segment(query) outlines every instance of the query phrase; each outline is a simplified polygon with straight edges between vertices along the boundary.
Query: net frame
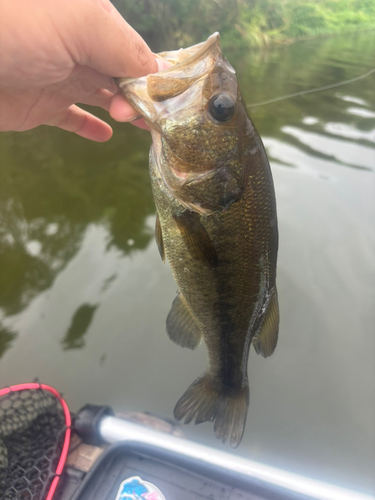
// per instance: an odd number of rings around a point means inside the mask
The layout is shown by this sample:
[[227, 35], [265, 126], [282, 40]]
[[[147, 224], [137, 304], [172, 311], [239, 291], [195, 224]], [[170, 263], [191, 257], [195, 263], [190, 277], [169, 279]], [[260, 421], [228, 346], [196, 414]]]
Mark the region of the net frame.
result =
[[58, 391], [52, 387], [41, 383], [34, 382], [32, 383], [27, 383], [10, 386], [0, 390], [0, 398], [11, 393], [27, 390], [43, 390], [48, 392], [57, 399], [61, 406], [64, 414], [65, 422], [65, 434], [61, 454], [54, 474], [55, 476], [52, 481], [45, 500], [52, 500], [61, 476], [65, 463], [68, 454], [71, 434], [71, 425], [72, 425], [70, 412], [67, 404]]

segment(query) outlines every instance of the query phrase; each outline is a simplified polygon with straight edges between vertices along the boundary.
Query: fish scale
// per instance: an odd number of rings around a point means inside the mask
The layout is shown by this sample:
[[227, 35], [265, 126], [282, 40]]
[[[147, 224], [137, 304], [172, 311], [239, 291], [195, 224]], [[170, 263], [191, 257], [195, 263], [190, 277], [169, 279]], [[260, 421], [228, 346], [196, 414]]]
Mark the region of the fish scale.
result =
[[249, 401], [247, 366], [250, 344], [254, 345], [256, 352], [266, 357], [274, 351], [277, 342], [279, 318], [276, 284], [276, 264], [278, 241], [275, 196], [270, 168], [262, 142], [248, 116], [242, 100], [235, 72], [221, 52], [218, 34], [214, 34], [206, 42], [190, 48], [162, 54], [173, 66], [153, 76], [136, 79], [119, 79], [118, 83], [124, 96], [145, 119], [152, 131], [153, 142], [150, 154], [150, 171], [153, 193], [157, 211], [156, 237], [162, 258], [168, 259], [179, 290], [167, 319], [167, 332], [171, 340], [184, 347], [195, 349], [203, 337], [208, 353], [208, 370], [191, 385], [177, 403], [174, 412], [175, 418], [196, 422], [213, 421], [215, 435], [224, 442], [229, 438], [231, 446], [238, 447], [243, 435]]

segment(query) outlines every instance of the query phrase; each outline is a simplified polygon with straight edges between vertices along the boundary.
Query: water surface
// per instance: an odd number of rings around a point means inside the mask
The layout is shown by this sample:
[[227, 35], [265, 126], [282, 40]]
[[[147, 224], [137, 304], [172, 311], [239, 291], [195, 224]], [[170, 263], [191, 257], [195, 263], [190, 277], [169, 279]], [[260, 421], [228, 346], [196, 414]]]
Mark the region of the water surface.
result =
[[[153, 236], [155, 213], [148, 173], [149, 135], [128, 125], [114, 124], [114, 137], [108, 144], [96, 144], [48, 126], [25, 133], [0, 133], [0, 385], [16, 384], [36, 377], [63, 392], [72, 411], [86, 403], [111, 404], [116, 411], [149, 411], [171, 419], [174, 405], [187, 387], [206, 367], [205, 346], [192, 352], [179, 348], [166, 337], [165, 320], [177, 289], [167, 265], [162, 265]], [[270, 157], [276, 189], [280, 238], [278, 281], [281, 315], [280, 338], [276, 353], [266, 361], [251, 351], [249, 364], [250, 402], [247, 426], [242, 444], [234, 453], [325, 481], [375, 494], [373, 475], [375, 456], [374, 226], [375, 212], [375, 74], [365, 79], [340, 88], [299, 97], [250, 110]], [[267, 52], [227, 54], [237, 69], [247, 103], [253, 104], [267, 99], [352, 78], [375, 67], [375, 32], [303, 42]], [[214, 438], [211, 424], [184, 426], [185, 435], [220, 449], [224, 446]]]

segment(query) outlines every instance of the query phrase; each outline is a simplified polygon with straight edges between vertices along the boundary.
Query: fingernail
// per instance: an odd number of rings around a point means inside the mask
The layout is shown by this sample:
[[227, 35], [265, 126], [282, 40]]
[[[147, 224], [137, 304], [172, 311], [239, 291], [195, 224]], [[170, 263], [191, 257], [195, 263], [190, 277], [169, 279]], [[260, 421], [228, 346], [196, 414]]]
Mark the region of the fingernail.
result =
[[138, 114], [134, 114], [136, 115], [133, 115], [125, 121], [129, 122], [132, 122], [141, 118], [142, 118], [142, 115]]
[[160, 57], [156, 57], [157, 67], [158, 65], [158, 71], [161, 71], [170, 67], [172, 64], [164, 59]]

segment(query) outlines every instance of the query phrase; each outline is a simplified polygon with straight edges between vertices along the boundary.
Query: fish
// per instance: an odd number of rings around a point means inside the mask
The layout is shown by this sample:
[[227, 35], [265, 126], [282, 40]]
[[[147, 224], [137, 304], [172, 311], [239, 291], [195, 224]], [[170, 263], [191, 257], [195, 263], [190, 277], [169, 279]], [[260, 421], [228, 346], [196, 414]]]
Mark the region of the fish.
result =
[[214, 33], [204, 42], [188, 48], [157, 54], [172, 65], [168, 68], [141, 78], [120, 78], [116, 80], [122, 94], [151, 129], [150, 169], [151, 183], [157, 212], [155, 234], [158, 247], [163, 263], [167, 258], [179, 289], [166, 321], [168, 337], [177, 344], [194, 350], [204, 338], [208, 354], [208, 370], [193, 382], [175, 405], [174, 418], [190, 423], [213, 422], [215, 436], [235, 448], [240, 444], [244, 431], [249, 403], [249, 388], [247, 368], [250, 345], [263, 357], [270, 356], [276, 347], [279, 327], [279, 310], [276, 283], [276, 266], [278, 247], [278, 232], [275, 193], [270, 167], [263, 144], [247, 112], [235, 71], [222, 52], [219, 33]]

